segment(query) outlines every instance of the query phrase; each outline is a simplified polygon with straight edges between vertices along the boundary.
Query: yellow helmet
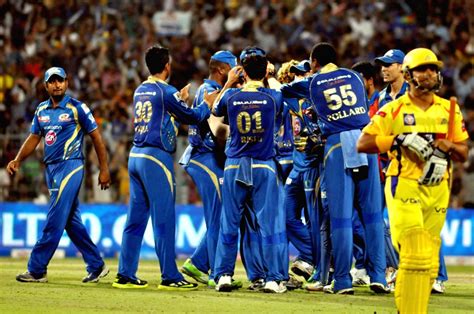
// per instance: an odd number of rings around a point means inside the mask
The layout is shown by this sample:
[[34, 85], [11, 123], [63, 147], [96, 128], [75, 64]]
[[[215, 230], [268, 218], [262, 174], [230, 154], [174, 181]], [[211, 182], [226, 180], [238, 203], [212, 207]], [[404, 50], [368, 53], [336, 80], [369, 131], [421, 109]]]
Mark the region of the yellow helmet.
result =
[[439, 71], [443, 66], [443, 62], [439, 61], [437, 57], [434, 52], [429, 49], [425, 48], [416, 48], [407, 53], [405, 57], [403, 62], [402, 69], [405, 72], [409, 71], [417, 67], [424, 65], [436, 65]]

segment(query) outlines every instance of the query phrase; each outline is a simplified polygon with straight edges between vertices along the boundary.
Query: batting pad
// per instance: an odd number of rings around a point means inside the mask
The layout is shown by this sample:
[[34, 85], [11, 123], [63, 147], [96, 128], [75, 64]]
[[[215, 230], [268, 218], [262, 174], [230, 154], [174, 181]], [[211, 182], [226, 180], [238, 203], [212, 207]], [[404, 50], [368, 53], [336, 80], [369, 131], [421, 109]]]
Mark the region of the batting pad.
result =
[[431, 264], [431, 271], [430, 276], [431, 280], [431, 284], [433, 284], [434, 280], [437, 278], [439, 269], [439, 253], [441, 244], [441, 240], [439, 236], [434, 236], [436, 237], [432, 237], [433, 245], [432, 255]]
[[413, 228], [402, 233], [399, 240], [400, 246], [400, 262], [396, 280], [395, 299], [399, 313], [427, 313], [428, 304], [431, 288], [430, 277], [430, 273], [432, 265], [433, 245], [433, 236], [423, 228]]

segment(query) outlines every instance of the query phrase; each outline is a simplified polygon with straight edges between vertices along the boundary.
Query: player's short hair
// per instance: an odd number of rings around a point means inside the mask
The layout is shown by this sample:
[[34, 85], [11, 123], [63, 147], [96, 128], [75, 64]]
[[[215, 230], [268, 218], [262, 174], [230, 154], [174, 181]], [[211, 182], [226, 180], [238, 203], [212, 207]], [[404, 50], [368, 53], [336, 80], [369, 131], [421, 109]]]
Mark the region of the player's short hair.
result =
[[361, 73], [364, 78], [368, 80], [368, 79], [373, 78], [371, 79], [375, 80], [377, 71], [376, 70], [375, 66], [371, 63], [367, 61], [360, 61], [362, 62], [358, 62], [352, 66], [352, 70]]
[[311, 60], [317, 60], [320, 66], [324, 66], [330, 63], [336, 63], [337, 59], [336, 50], [330, 43], [324, 42], [317, 44], [313, 46], [310, 57]]
[[209, 62], [209, 71], [210, 73], [214, 73], [220, 69], [222, 69], [226, 67], [227, 63], [226, 63], [212, 59]]
[[243, 67], [246, 73], [250, 79], [255, 80], [260, 80], [264, 79], [266, 75], [267, 65], [267, 59], [265, 51], [260, 48], [256, 47], [246, 47], [242, 52], [240, 56], [240, 60]]
[[155, 45], [149, 48], [148, 48], [145, 54], [145, 61], [148, 69], [151, 75], [163, 72], [165, 68], [166, 64], [170, 62], [170, 54], [168, 49], [159, 45]]

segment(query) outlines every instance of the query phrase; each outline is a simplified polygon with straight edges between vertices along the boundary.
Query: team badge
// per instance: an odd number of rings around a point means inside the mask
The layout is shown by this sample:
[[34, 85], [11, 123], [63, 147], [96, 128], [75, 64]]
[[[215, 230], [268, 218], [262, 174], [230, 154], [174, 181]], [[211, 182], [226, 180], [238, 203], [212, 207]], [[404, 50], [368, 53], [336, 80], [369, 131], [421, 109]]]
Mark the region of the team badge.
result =
[[71, 120], [70, 115], [66, 113], [64, 114], [59, 115], [59, 121], [62, 122], [66, 122]]
[[411, 126], [416, 125], [416, 123], [415, 119], [414, 114], [408, 113], [404, 113], [404, 125]]
[[55, 131], [51, 130], [50, 131], [49, 130], [45, 136], [45, 142], [47, 146], [50, 146], [54, 144], [55, 143], [57, 139], [57, 135]]
[[40, 122], [41, 122], [45, 123], [50, 122], [50, 117], [48, 116], [38, 116], [39, 123]]

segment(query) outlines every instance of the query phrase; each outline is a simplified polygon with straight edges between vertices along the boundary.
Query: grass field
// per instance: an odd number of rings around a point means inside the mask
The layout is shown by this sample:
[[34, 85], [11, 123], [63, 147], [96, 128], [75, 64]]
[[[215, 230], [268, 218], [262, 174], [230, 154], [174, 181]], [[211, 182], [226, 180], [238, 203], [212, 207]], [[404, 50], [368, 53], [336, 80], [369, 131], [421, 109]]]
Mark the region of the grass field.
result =
[[[157, 261], [142, 261], [139, 268], [139, 277], [149, 281], [150, 287], [143, 290], [127, 290], [111, 288], [111, 284], [117, 270], [117, 260], [106, 260], [111, 272], [97, 284], [82, 284], [81, 279], [85, 274], [84, 265], [81, 259], [72, 258], [52, 260], [48, 270], [48, 284], [15, 282], [15, 274], [25, 271], [27, 261], [23, 259], [0, 258], [0, 277], [2, 281], [0, 288], [0, 313], [112, 313], [197, 312], [227, 312], [266, 313], [271, 312], [284, 313], [288, 312], [361, 313], [396, 313], [393, 294], [384, 296], [374, 295], [366, 288], [357, 288], [355, 296], [341, 296], [298, 290], [279, 295], [252, 292], [245, 289], [249, 283], [245, 281], [244, 288], [232, 293], [219, 293], [201, 285], [198, 291], [188, 292], [163, 292], [156, 289], [159, 282], [159, 270]], [[431, 296], [429, 313], [474, 313], [474, 266], [448, 267], [449, 280], [447, 284], [447, 294]], [[238, 264], [235, 278], [246, 280], [243, 267]]]

